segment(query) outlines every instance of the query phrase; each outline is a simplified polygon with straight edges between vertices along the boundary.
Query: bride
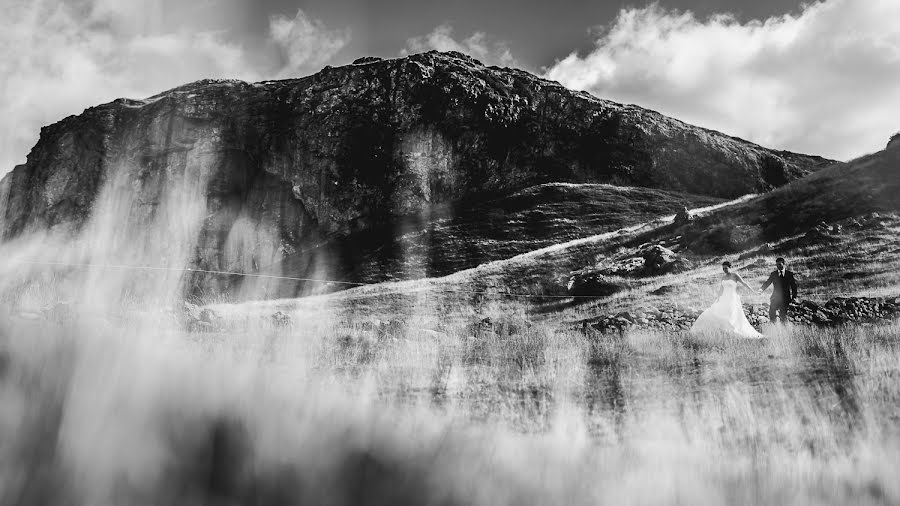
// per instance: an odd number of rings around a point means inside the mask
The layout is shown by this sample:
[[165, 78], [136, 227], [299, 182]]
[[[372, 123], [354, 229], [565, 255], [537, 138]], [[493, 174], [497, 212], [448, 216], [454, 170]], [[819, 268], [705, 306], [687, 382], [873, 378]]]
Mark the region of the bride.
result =
[[731, 263], [726, 261], [722, 264], [724, 275], [722, 279], [718, 298], [709, 308], [703, 311], [690, 329], [691, 334], [702, 333], [728, 333], [744, 338], [765, 338], [750, 323], [744, 314], [737, 288], [738, 284], [757, 294], [750, 286], [746, 284], [740, 275], [731, 271]]

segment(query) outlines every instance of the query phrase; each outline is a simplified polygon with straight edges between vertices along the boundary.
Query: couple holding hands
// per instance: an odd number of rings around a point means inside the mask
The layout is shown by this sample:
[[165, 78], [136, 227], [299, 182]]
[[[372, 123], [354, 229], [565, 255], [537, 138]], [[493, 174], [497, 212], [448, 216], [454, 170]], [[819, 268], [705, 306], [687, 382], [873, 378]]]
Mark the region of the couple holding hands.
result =
[[[737, 291], [737, 286], [742, 285], [752, 292], [757, 292], [746, 283], [740, 275], [732, 271], [730, 262], [724, 262], [722, 266], [724, 274], [718, 299], [698, 317], [691, 329], [691, 333], [724, 332], [733, 334], [743, 338], [765, 338], [750, 323], [743, 311], [740, 297]], [[769, 314], [770, 321], [774, 323], [779, 318], [786, 323], [789, 304], [797, 296], [797, 285], [794, 273], [786, 269], [785, 258], [776, 258], [776, 268], [762, 285], [758, 293], [762, 292], [772, 285], [773, 291], [770, 301]]]

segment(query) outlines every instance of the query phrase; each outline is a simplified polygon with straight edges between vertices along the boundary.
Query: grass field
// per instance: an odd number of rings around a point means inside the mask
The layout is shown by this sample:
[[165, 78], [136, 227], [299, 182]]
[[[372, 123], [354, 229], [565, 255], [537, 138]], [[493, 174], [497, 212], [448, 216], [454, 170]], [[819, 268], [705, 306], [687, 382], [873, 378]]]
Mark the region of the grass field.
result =
[[[618, 335], [582, 334], [577, 321], [640, 305], [708, 305], [722, 259], [732, 260], [747, 280], [760, 282], [771, 268], [771, 254], [784, 254], [800, 277], [801, 297], [818, 300], [844, 292], [897, 295], [898, 230], [895, 151], [827, 169], [764, 196], [728, 202], [693, 202], [707, 207], [690, 224], [676, 225], [669, 213], [691, 199], [580, 186], [581, 197], [560, 206], [592, 213], [590, 226], [530, 212], [532, 198], [552, 186], [501, 203], [528, 229], [539, 223], [556, 231], [551, 245], [525, 236], [519, 250], [486, 255], [493, 261], [443, 277], [379, 284], [321, 296], [234, 304], [225, 296], [200, 301], [221, 316], [203, 327], [186, 320], [181, 304], [203, 208], [184, 198], [142, 228], [123, 220], [134, 204], [129, 193], [110, 193], [78, 241], [40, 236], [2, 245], [0, 268], [0, 505], [255, 505], [790, 504], [900, 504], [900, 323], [823, 328], [767, 327], [762, 342], [638, 330]], [[686, 272], [623, 280], [623, 291], [588, 302], [565, 299], [568, 272], [655, 241], [677, 246], [697, 267]], [[738, 226], [761, 231], [756, 240], [772, 242], [767, 254], [744, 256], [751, 247], [704, 250], [731, 244], [732, 237], [718, 231]], [[827, 218], [834, 203], [836, 220], [870, 217], [835, 234], [807, 241], [808, 228]], [[592, 204], [603, 194], [607, 204], [637, 201], [612, 219]], [[265, 295], [269, 279], [248, 281], [247, 297]], [[403, 261], [421, 267], [424, 256], [411, 247]], [[447, 225], [450, 232], [466, 230], [478, 215]], [[866, 185], [846, 185], [842, 177], [856, 173]]]
[[[765, 342], [659, 333], [632, 333], [619, 338], [585, 336], [550, 324], [527, 322], [521, 312], [459, 309], [439, 316], [424, 301], [420, 313], [399, 324], [378, 326], [368, 314], [357, 318], [326, 309], [294, 313], [288, 326], [234, 309], [215, 331], [185, 332], [172, 323], [171, 314], [135, 310], [112, 317], [74, 311], [53, 321], [8, 314], [0, 317], [0, 442], [0, 501], [4, 504], [719, 504], [893, 504], [900, 501], [900, 483], [895, 479], [900, 453], [900, 327], [770, 328]], [[487, 315], [494, 325], [472, 325]]]

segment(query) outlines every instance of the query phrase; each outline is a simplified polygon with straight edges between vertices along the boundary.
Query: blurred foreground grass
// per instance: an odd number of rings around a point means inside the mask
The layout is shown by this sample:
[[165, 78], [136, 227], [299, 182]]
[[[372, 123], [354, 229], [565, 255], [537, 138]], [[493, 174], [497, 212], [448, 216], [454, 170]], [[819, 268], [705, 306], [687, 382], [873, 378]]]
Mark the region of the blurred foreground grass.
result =
[[667, 333], [631, 333], [620, 337], [586, 336], [550, 323], [533, 323], [514, 311], [459, 319], [422, 308], [417, 317], [386, 325], [322, 309], [291, 314], [289, 325], [233, 311], [216, 331], [184, 332], [164, 313], [132, 313], [115, 320], [74, 312], [64, 321], [31, 320], [12, 313], [0, 317], [0, 504], [772, 504], [894, 504], [900, 501], [900, 483], [895, 478], [900, 456], [900, 326], [858, 326], [824, 330], [804, 327], [768, 328], [763, 342]]

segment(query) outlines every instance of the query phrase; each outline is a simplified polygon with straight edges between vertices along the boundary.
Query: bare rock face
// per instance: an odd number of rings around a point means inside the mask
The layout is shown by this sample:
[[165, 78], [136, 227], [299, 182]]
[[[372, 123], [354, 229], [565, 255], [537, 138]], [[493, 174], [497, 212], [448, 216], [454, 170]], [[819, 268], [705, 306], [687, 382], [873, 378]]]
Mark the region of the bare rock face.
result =
[[887, 145], [887, 149], [891, 149], [900, 147], [900, 132], [898, 132], [891, 137]]
[[[25, 165], [18, 166], [0, 182], [0, 237], [11, 238], [32, 230], [82, 230], [102, 206], [127, 228], [176, 223], [191, 266], [210, 270], [259, 271], [276, 264], [280, 272], [302, 277], [318, 272], [352, 272], [328, 246], [334, 239], [363, 232], [396, 234], [400, 223], [427, 224], [430, 211], [442, 205], [501, 196], [544, 182], [599, 182], [657, 188], [725, 198], [767, 190], [805, 175], [829, 162], [821, 158], [769, 150], [745, 141], [689, 125], [648, 110], [602, 100], [518, 70], [490, 67], [459, 53], [430, 52], [392, 60], [365, 58], [300, 79], [254, 83], [217, 80], [191, 83], [144, 100], [118, 99], [44, 128]], [[236, 280], [198, 275], [193, 286], [227, 290]], [[269, 295], [291, 295], [296, 286]]]

